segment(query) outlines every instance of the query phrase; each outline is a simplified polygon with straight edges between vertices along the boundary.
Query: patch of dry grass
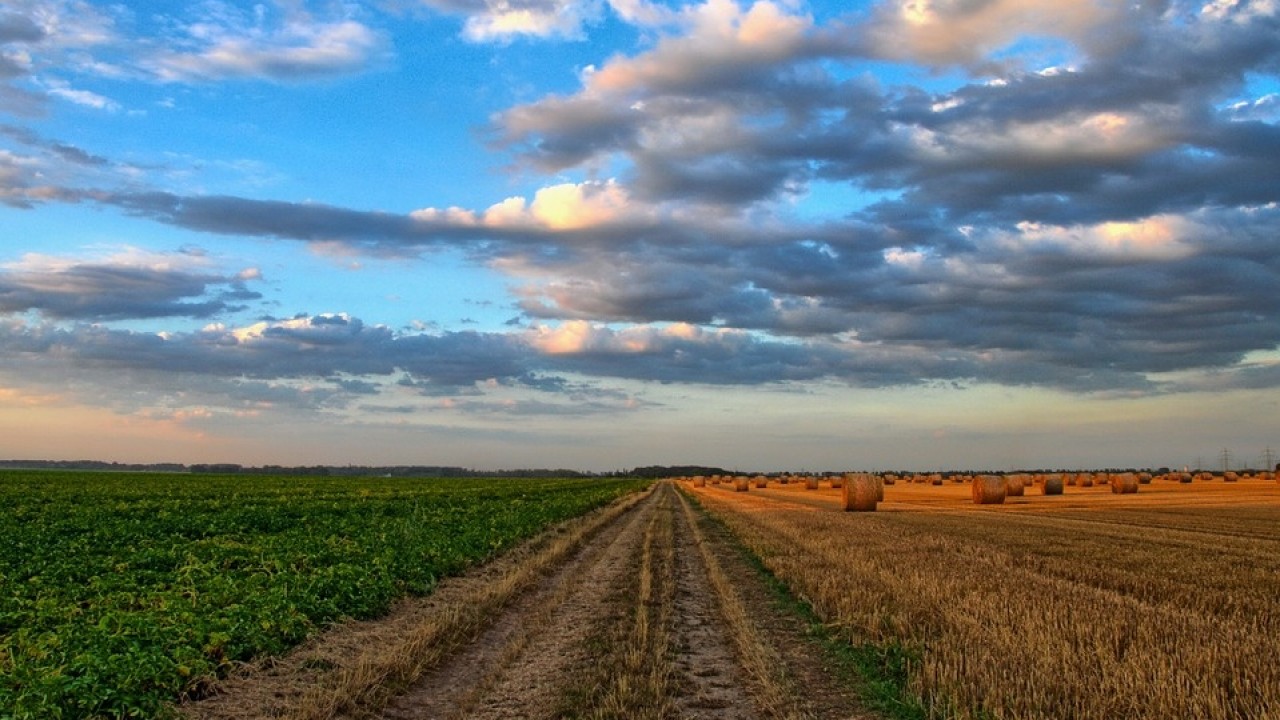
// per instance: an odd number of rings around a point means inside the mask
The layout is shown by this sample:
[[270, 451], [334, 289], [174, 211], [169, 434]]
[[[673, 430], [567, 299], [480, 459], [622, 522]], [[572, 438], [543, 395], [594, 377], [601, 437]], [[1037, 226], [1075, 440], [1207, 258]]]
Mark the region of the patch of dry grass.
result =
[[586, 716], [597, 720], [621, 719], [658, 720], [676, 716], [672, 699], [676, 679], [670, 630], [675, 584], [673, 570], [674, 566], [673, 507], [675, 494], [667, 483], [659, 489], [661, 504], [650, 520], [646, 528], [633, 580], [624, 590], [629, 597], [621, 599], [627, 606], [626, 612], [604, 629], [604, 645], [609, 650], [597, 660], [593, 679], [594, 691], [586, 704], [591, 710]]

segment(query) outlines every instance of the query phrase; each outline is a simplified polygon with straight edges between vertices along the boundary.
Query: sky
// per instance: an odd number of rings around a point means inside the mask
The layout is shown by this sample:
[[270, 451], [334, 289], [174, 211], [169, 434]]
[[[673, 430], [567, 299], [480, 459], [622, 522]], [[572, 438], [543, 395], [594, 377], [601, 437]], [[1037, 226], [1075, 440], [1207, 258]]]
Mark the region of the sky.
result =
[[0, 458], [308, 465], [454, 465], [478, 469], [545, 467], [607, 472], [650, 464], [704, 464], [746, 470], [1182, 467], [1256, 466], [1280, 436], [1280, 0], [883, 0], [868, 2], [582, 0], [304, 0], [169, 2], [7, 0], [0, 8]]

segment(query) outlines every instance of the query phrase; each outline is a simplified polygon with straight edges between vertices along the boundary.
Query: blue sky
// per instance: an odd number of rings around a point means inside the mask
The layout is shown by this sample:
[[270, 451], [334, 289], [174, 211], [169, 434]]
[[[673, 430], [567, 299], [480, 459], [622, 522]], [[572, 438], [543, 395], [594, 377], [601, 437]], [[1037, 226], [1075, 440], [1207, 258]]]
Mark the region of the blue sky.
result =
[[488, 469], [535, 466], [611, 470], [661, 462], [772, 470], [1184, 466], [1228, 449], [1245, 465], [1280, 439], [1280, 8], [1274, 0], [1115, 3], [1072, 0], [899, 0], [867, 3], [604, 0], [427, 0], [150, 3], [13, 0], [0, 14], [0, 457], [265, 464], [446, 464]]

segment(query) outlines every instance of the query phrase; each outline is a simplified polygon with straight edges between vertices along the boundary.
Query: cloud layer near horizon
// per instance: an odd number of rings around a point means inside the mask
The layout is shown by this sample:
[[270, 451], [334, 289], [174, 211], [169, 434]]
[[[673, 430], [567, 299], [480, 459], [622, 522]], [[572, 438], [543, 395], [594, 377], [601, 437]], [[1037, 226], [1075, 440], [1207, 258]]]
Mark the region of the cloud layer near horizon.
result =
[[[437, 197], [398, 211], [175, 190], [147, 168], [21, 125], [60, 100], [112, 113], [119, 101], [77, 87], [76, 78], [108, 73], [138, 83], [200, 85], [239, 80], [293, 84], [372, 71], [403, 53], [373, 10], [304, 11], [300, 2], [253, 13], [221, 2], [163, 24], [132, 52], [119, 45], [130, 19], [110, 10], [59, 0], [24, 0], [0, 13], [0, 109], [15, 120], [0, 129], [0, 202], [30, 212], [65, 204], [84, 205], [207, 236], [294, 242], [352, 257], [423, 259], [454, 251], [511, 282], [516, 327], [454, 333], [396, 329], [342, 312], [278, 316], [266, 310], [260, 272], [215, 267], [196, 257], [35, 258], [0, 268], [3, 360], [53, 388], [59, 371], [38, 367], [50, 358], [84, 379], [127, 369], [153, 397], [200, 386], [208, 403], [253, 393], [301, 406], [356, 407], [381, 394], [484, 396], [486, 383], [529, 392], [520, 412], [565, 413], [570, 396], [589, 412], [643, 409], [615, 381], [726, 386], [833, 381], [866, 388], [973, 382], [1091, 392], [1154, 394], [1213, 388], [1276, 386], [1280, 323], [1280, 119], [1280, 10], [1274, 2], [883, 2], [831, 18], [794, 3], [713, 1], [680, 6], [627, 2], [425, 0], [417, 11], [456, 19], [467, 43], [586, 37], [607, 20], [635, 27], [643, 40], [580, 70], [577, 87], [502, 107], [483, 130], [494, 154], [541, 188], [469, 209]], [[201, 331], [149, 331], [110, 323], [174, 317], [209, 321]], [[235, 326], [244, 310], [257, 308], [260, 320]]]

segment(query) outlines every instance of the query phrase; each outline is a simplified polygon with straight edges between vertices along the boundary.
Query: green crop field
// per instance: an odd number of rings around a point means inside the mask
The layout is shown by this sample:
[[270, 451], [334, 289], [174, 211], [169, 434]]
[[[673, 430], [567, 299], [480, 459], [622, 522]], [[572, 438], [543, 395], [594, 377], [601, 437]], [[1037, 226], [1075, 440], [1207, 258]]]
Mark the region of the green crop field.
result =
[[370, 618], [385, 612], [396, 597], [429, 592], [436, 582], [507, 548], [552, 523], [583, 513], [647, 483], [620, 479], [394, 479], [31, 472], [0, 472], [0, 719], [163, 717], [169, 703], [183, 696], [198, 697], [212, 680], [243, 660], [283, 652], [326, 624], [345, 617]]

